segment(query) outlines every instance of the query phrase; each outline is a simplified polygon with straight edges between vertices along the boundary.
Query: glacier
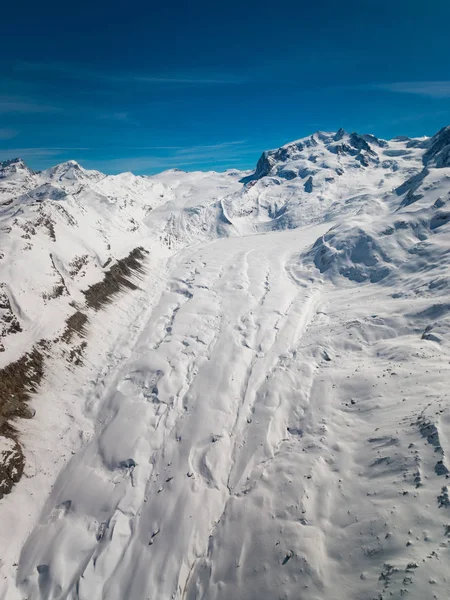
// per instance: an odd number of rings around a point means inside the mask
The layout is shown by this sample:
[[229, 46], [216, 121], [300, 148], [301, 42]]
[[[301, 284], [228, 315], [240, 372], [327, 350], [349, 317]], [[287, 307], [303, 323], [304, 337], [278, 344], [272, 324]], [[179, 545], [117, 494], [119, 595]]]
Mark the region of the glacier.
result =
[[448, 598], [450, 585], [446, 569], [449, 554], [450, 350], [450, 126], [430, 138], [381, 140], [370, 134], [320, 132], [263, 153], [254, 171], [185, 172], [174, 169], [149, 177], [126, 173], [108, 176], [70, 161], [36, 174], [19, 158], [0, 163], [0, 438], [0, 599], [5, 600], [257, 600], [311, 600], [413, 598]]

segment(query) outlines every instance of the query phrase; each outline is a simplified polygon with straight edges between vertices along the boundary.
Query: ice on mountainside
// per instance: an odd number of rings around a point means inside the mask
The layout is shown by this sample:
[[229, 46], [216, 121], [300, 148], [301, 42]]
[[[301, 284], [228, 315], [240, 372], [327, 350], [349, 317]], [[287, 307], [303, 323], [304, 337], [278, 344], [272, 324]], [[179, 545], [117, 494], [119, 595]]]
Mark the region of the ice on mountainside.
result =
[[4, 397], [0, 406], [0, 478], [11, 491], [0, 500], [0, 599], [11, 600], [103, 600], [214, 600], [275, 598], [312, 600], [413, 598], [448, 598], [450, 587], [445, 567], [450, 547], [449, 498], [450, 409], [448, 391], [450, 356], [450, 126], [430, 138], [381, 140], [370, 134], [323, 131], [263, 153], [253, 172], [189, 173], [173, 169], [148, 178], [127, 173], [108, 176], [70, 161], [36, 174], [17, 158], [0, 164], [0, 391]]

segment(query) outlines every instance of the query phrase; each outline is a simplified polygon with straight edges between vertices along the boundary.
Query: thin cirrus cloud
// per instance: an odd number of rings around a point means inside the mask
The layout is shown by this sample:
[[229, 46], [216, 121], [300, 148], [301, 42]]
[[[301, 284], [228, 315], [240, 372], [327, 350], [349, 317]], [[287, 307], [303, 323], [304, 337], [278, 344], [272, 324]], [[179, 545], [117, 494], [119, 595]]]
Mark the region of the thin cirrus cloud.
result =
[[443, 81], [426, 81], [404, 82], [398, 82], [374, 84], [375, 85], [368, 86], [373, 89], [377, 89], [390, 92], [407, 94], [411, 94], [435, 98], [446, 98], [450, 97], [450, 81], [445, 80]]
[[258, 154], [258, 150], [242, 141], [235, 141], [217, 144], [187, 147], [161, 147], [160, 150], [164, 150], [164, 154], [156, 152], [146, 155], [122, 157], [100, 160], [80, 159], [80, 163], [114, 173], [126, 171], [141, 172], [159, 171], [172, 168], [185, 168], [190, 170], [201, 167], [203, 171], [206, 164], [210, 165], [212, 169], [231, 168], [236, 161], [240, 163], [243, 157]]
[[[120, 146], [121, 150], [133, 151], [138, 150], [169, 150], [173, 151], [175, 155], [191, 154], [201, 152], [213, 152], [221, 151], [238, 146], [242, 147], [246, 143], [245, 140], [232, 141], [214, 144], [193, 146], [171, 145], [128, 146]], [[72, 150], [76, 151], [81, 150], [90, 150], [94, 151], [103, 149], [103, 146], [56, 146], [52, 147], [38, 147], [16, 148], [13, 150], [25, 152], [28, 154], [46, 152], [52, 153], [63, 152]], [[111, 149], [111, 145], [107, 148]]]
[[0, 114], [12, 114], [16, 113], [19, 114], [29, 114], [50, 113], [59, 112], [62, 108], [43, 102], [37, 101], [27, 97], [16, 96], [12, 96], [0, 94]]
[[388, 119], [384, 118], [382, 120], [374, 121], [362, 124], [361, 127], [366, 130], [371, 130], [387, 124], [393, 126], [402, 125], [406, 123], [419, 123], [428, 119], [442, 117], [443, 120], [447, 120], [450, 114], [450, 110], [432, 110], [434, 111], [422, 112], [416, 112], [404, 114]]
[[36, 72], [50, 75], [55, 74], [66, 78], [86, 80], [113, 84], [130, 83], [136, 83], [160, 85], [221, 85], [247, 83], [250, 79], [246, 73], [237, 73], [225, 71], [209, 72], [200, 70], [162, 73], [115, 73], [89, 69], [81, 65], [56, 63], [36, 63], [22, 62], [15, 65], [16, 72]]
[[[256, 149], [246, 144], [245, 140], [237, 140], [222, 143], [192, 146], [130, 146], [117, 148], [121, 153], [125, 151], [130, 152], [130, 156], [113, 157], [106, 159], [97, 159], [89, 158], [89, 154], [96, 154], [105, 149], [98, 147], [50, 147], [16, 148], [5, 150], [0, 150], [0, 160], [14, 156], [18, 156], [25, 159], [36, 160], [50, 167], [54, 162], [75, 158], [84, 166], [112, 172], [135, 171], [153, 171], [176, 167], [194, 168], [199, 165], [210, 163], [218, 166], [223, 165], [227, 166], [235, 160], [239, 160], [243, 155], [254, 154]], [[139, 155], [135, 155], [136, 151], [140, 151]], [[115, 149], [108, 147], [110, 151]], [[147, 151], [144, 155], [141, 151]]]
[[[226, 169], [232, 167], [233, 160], [237, 161], [240, 157], [236, 156], [222, 157], [217, 157], [195, 155], [191, 157], [186, 157], [181, 161], [173, 156], [168, 157], [154, 156], [140, 156], [99, 160], [80, 159], [80, 163], [84, 166], [97, 169], [111, 173], [118, 173], [127, 171], [144, 173], [161, 171], [172, 168], [185, 168], [188, 170], [193, 170], [198, 169], [205, 170], [205, 165], [211, 164], [211, 168], [216, 170], [222, 168]], [[208, 159], [211, 161], [209, 164]]]
[[14, 157], [19, 157], [24, 159], [29, 158], [33, 158], [42, 159], [48, 157], [55, 157], [60, 156], [68, 152], [83, 151], [90, 150], [90, 148], [84, 147], [52, 147], [48, 148], [44, 147], [20, 147], [16, 148], [12, 148], [0, 149], [0, 160], [10, 159]]
[[[141, 171], [172, 168], [193, 168], [207, 164], [222, 165], [229, 166], [233, 161], [241, 160], [243, 156], [255, 153], [255, 148], [246, 144], [245, 140], [239, 140], [215, 144], [194, 146], [152, 147], [137, 147], [132, 150], [153, 150], [148, 154], [144, 155], [113, 158], [94, 162], [102, 169], [115, 172], [126, 171]], [[89, 160], [85, 161], [80, 161], [89, 164]]]
[[246, 149], [242, 147], [246, 144], [246, 140], [237, 140], [233, 141], [208, 145], [204, 145], [185, 147], [177, 147], [176, 150], [177, 150], [176, 155], [179, 156], [188, 155], [192, 155], [196, 153], [200, 153], [203, 155], [206, 153], [211, 152], [215, 153], [225, 151], [233, 151], [237, 145], [239, 152]]

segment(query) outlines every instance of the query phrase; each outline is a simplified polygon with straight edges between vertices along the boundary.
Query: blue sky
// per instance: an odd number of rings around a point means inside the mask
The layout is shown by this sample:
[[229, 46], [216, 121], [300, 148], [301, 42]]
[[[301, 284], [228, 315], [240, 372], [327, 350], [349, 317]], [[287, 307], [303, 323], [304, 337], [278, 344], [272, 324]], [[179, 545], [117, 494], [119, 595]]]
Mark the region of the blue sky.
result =
[[344, 129], [373, 133], [381, 137], [430, 135], [450, 122], [450, 62], [448, 56], [448, 29], [450, 21], [449, 0], [340, 0], [265, 2], [146, 1], [124, 2], [32, 2], [24, 0], [19, 4], [9, 2], [2, 6], [2, 35], [0, 39], [0, 160], [20, 155], [33, 169], [43, 169], [68, 159], [76, 159], [84, 166], [112, 173], [128, 170], [147, 175], [173, 166], [187, 170], [253, 167], [262, 150], [272, 148], [316, 131]]

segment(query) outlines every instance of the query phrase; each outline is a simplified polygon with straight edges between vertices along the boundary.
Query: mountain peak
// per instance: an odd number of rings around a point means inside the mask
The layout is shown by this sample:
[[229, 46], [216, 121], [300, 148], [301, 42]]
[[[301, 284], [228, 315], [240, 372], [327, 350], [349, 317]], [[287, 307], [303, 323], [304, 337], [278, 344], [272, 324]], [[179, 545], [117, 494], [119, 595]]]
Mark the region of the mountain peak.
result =
[[21, 176], [26, 175], [32, 175], [33, 171], [27, 167], [27, 166], [21, 158], [17, 157], [0, 162], [0, 179], [14, 179]]
[[428, 149], [423, 156], [423, 161], [424, 165], [428, 165], [435, 166], [439, 168], [450, 166], [450, 126], [446, 126], [437, 132], [428, 142]]
[[335, 133], [334, 137], [334, 141], [339, 141], [346, 135], [347, 135], [346, 131], [342, 128], [341, 128]]
[[42, 172], [43, 178], [63, 182], [73, 182], [84, 179], [89, 179], [98, 180], [104, 176], [99, 171], [91, 171], [84, 169], [76, 160], [68, 160]]
[[[348, 167], [367, 167], [370, 159], [377, 160], [379, 149], [388, 148], [388, 143], [370, 134], [348, 133], [341, 127], [337, 132], [318, 131], [309, 136], [286, 144], [276, 149], [264, 151], [259, 159], [253, 174], [242, 179], [243, 184], [258, 180], [267, 175], [290, 179], [297, 177], [306, 178], [314, 174], [317, 170], [317, 164], [323, 164], [324, 156], [329, 156], [331, 165], [335, 160], [330, 156], [348, 157]], [[341, 168], [336, 164], [336, 169]]]
[[79, 163], [77, 161], [73, 160], [69, 160], [59, 164], [54, 167], [53, 166], [49, 171], [57, 172], [61, 172], [65, 171], [69, 169], [73, 169], [82, 171], [83, 169]]
[[3, 167], [20, 164], [24, 165], [25, 164], [24, 162], [21, 158], [17, 157], [15, 158], [9, 159], [4, 161], [0, 161], [0, 166]]

